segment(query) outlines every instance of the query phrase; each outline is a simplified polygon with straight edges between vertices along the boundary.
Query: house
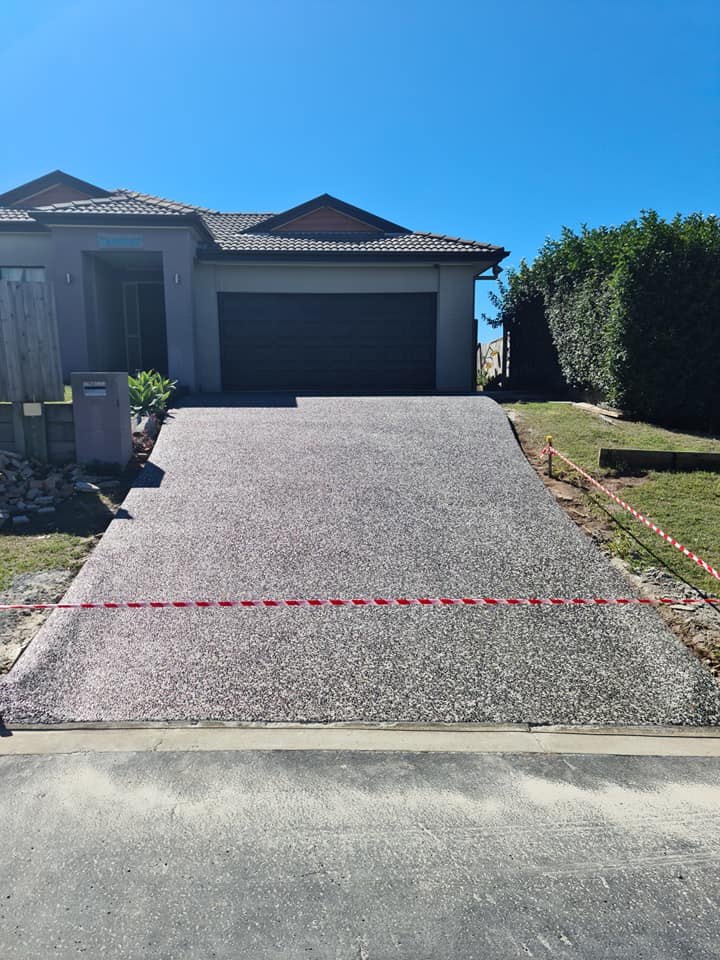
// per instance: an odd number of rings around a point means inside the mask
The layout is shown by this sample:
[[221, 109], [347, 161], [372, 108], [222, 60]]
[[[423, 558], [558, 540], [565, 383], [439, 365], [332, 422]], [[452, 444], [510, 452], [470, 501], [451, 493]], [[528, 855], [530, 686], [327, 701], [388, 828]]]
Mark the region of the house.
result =
[[225, 213], [123, 189], [108, 190], [57, 171], [0, 194], [0, 279], [49, 280], [54, 286], [64, 376], [75, 370], [161, 369], [192, 391], [249, 390], [342, 391], [467, 391], [475, 381], [474, 279], [495, 267], [507, 254], [502, 246], [414, 231], [325, 194], [280, 213]]

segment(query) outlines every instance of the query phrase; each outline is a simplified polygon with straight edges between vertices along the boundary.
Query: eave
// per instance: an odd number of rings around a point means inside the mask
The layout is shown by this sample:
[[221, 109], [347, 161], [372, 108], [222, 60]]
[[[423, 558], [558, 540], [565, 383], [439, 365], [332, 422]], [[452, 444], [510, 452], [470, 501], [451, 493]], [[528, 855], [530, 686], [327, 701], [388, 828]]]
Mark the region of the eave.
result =
[[46, 227], [34, 220], [0, 220], [0, 232], [38, 233], [40, 232], [45, 233], [49, 232]]
[[214, 240], [200, 215], [194, 213], [182, 214], [172, 214], [72, 213], [65, 211], [33, 211], [31, 215], [41, 223], [49, 227], [56, 226], [101, 226], [109, 229], [120, 226], [140, 229], [144, 227], [183, 228], [193, 227], [205, 240]]
[[250, 262], [285, 263], [296, 262], [349, 263], [407, 263], [464, 263], [481, 262], [488, 267], [498, 263], [510, 254], [501, 247], [491, 250], [440, 252], [365, 253], [310, 251], [230, 251], [213, 248], [198, 249], [197, 260], [207, 262]]

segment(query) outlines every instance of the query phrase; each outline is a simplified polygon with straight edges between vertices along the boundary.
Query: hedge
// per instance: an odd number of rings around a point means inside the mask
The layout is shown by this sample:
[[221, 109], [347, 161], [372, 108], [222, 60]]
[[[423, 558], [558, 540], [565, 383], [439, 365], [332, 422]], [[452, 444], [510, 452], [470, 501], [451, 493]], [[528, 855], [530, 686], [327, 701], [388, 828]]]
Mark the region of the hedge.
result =
[[559, 240], [548, 240], [532, 264], [522, 263], [494, 299], [499, 313], [491, 322], [516, 327], [530, 304], [539, 296], [567, 386], [600, 394], [610, 403], [641, 419], [713, 430], [720, 430], [720, 409], [716, 395], [720, 379], [720, 221], [715, 217], [695, 214], [666, 221], [653, 212], [644, 212], [639, 218], [616, 227], [584, 228], [578, 233], [565, 228]]

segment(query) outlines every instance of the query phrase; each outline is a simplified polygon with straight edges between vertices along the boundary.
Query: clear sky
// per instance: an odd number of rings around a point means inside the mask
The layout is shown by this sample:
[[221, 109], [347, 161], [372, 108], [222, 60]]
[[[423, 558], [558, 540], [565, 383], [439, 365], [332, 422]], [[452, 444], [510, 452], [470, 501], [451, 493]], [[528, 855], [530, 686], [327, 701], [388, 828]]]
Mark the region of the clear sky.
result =
[[505, 265], [533, 256], [547, 235], [557, 235], [562, 225], [617, 223], [651, 207], [669, 216], [678, 211], [720, 212], [720, 4], [706, 0], [498, 0], [72, 0], [0, 0], [0, 88], [3, 92], [0, 137], [0, 192], [58, 167], [107, 188], [126, 187], [225, 210], [279, 211], [325, 191], [406, 226], [502, 244], [513, 252]]

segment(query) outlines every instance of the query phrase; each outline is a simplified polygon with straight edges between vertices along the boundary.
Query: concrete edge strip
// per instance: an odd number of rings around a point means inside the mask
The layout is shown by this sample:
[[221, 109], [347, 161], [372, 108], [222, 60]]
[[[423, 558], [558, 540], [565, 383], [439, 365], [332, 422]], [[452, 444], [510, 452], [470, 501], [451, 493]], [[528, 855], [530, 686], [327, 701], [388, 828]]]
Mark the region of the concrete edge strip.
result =
[[720, 728], [657, 728], [531, 727], [527, 725], [379, 724], [289, 725], [233, 724], [143, 724], [67, 725], [7, 730], [0, 740], [0, 756], [39, 755], [110, 752], [302, 751], [512, 753], [587, 754], [634, 756], [720, 757]]

